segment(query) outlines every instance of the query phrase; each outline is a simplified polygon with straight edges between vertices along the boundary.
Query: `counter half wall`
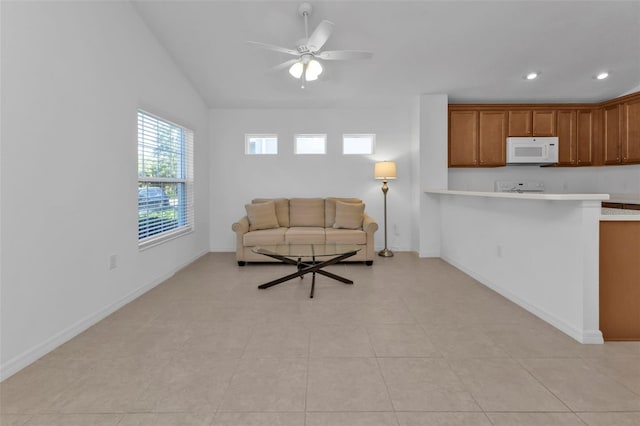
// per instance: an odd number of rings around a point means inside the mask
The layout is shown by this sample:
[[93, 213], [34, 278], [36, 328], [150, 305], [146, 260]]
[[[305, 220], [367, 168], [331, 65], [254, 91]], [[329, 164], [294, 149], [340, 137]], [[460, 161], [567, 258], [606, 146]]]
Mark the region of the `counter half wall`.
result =
[[440, 207], [440, 257], [505, 297], [582, 343], [604, 343], [599, 327], [599, 224], [601, 213], [601, 201], [609, 198], [608, 194], [526, 194], [479, 192], [444, 190], [427, 190], [425, 195]]

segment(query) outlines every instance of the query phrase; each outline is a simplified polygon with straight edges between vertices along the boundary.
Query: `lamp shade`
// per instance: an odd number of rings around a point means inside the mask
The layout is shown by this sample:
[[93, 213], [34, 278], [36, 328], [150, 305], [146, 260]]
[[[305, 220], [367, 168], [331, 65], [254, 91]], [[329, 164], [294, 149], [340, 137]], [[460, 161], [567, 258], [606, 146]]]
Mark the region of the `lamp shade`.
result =
[[384, 161], [375, 163], [374, 172], [374, 178], [384, 180], [397, 179], [396, 166], [395, 162], [391, 161]]
[[298, 79], [302, 76], [303, 70], [304, 67], [302, 62], [296, 62], [290, 67], [289, 72], [294, 78]]

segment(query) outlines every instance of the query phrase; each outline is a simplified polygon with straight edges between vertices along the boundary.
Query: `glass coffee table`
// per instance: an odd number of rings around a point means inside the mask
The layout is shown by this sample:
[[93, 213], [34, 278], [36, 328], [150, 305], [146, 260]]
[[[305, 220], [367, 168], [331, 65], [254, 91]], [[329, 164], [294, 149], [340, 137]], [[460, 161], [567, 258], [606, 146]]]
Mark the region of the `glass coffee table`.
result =
[[310, 294], [310, 298], [314, 298], [315, 280], [316, 273], [328, 277], [346, 284], [353, 284], [353, 281], [335, 274], [322, 270], [327, 266], [334, 264], [355, 255], [361, 250], [361, 246], [345, 244], [278, 244], [274, 245], [263, 245], [252, 248], [252, 252], [270, 257], [279, 260], [284, 263], [297, 266], [298, 271], [258, 286], [259, 289], [265, 289], [298, 277], [302, 278], [305, 274], [312, 273], [312, 281]]

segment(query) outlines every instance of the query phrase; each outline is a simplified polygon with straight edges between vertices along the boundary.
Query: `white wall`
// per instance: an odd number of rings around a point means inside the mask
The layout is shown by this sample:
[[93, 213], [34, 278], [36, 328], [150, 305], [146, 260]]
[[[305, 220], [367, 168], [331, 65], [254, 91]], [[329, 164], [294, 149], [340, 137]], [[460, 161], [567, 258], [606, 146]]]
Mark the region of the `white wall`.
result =
[[[398, 107], [363, 109], [219, 109], [210, 110], [211, 152], [211, 210], [210, 247], [212, 251], [235, 251], [235, 237], [230, 225], [245, 214], [244, 205], [257, 197], [359, 197], [366, 203], [366, 212], [378, 221], [380, 228], [375, 237], [376, 249], [384, 247], [382, 182], [373, 180], [374, 161], [392, 160], [397, 162], [398, 179], [389, 182], [388, 203], [388, 247], [393, 250], [413, 250], [412, 242], [411, 143], [411, 109], [408, 104], [405, 108]], [[249, 156], [244, 154], [244, 133], [276, 133], [279, 137], [279, 154], [270, 156]], [[376, 133], [376, 154], [369, 156], [343, 156], [342, 151], [342, 133]], [[293, 139], [295, 133], [327, 133], [327, 155], [303, 156], [294, 154]]]
[[420, 226], [418, 231], [420, 236], [420, 245], [418, 250], [421, 257], [440, 257], [440, 244], [441, 234], [439, 198], [435, 198], [424, 193], [424, 189], [448, 189], [447, 161], [448, 149], [447, 141], [448, 129], [447, 119], [448, 105], [448, 96], [443, 94], [435, 94], [431, 95], [420, 95], [420, 151], [419, 155], [420, 159], [419, 184], [420, 191], [417, 195], [420, 201]]
[[471, 168], [467, 169], [459, 168], [449, 169], [449, 189], [464, 190], [493, 191], [495, 180], [536, 180], [544, 182], [546, 192], [566, 193], [640, 193], [640, 165], [627, 165], [625, 166], [587, 167], [573, 168], [557, 168], [533, 166], [510, 166], [494, 168]]
[[[1, 30], [2, 102], [1, 151], [2, 199], [1, 346], [1, 377], [7, 377], [79, 332], [208, 250], [208, 112], [206, 106], [139, 18], [129, 2], [2, 2]], [[140, 107], [195, 130], [196, 232], [140, 253], [137, 244], [137, 135], [136, 110]], [[108, 256], [118, 255], [118, 268], [108, 271]]]

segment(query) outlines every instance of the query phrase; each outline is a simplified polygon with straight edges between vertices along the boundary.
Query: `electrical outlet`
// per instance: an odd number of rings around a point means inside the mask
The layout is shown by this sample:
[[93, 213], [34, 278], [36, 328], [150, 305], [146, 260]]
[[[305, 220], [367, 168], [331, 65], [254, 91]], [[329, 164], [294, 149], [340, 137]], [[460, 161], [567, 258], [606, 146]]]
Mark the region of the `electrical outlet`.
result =
[[109, 257], [109, 270], [112, 270], [116, 268], [117, 266], [117, 261], [118, 259], [116, 254], [111, 254]]
[[399, 234], [399, 229], [397, 224], [394, 224], [393, 227], [393, 232], [395, 236], [399, 236], [400, 232]]
[[501, 244], [498, 244], [496, 248], [496, 253], [497, 257], [502, 258], [503, 250], [503, 248]]

